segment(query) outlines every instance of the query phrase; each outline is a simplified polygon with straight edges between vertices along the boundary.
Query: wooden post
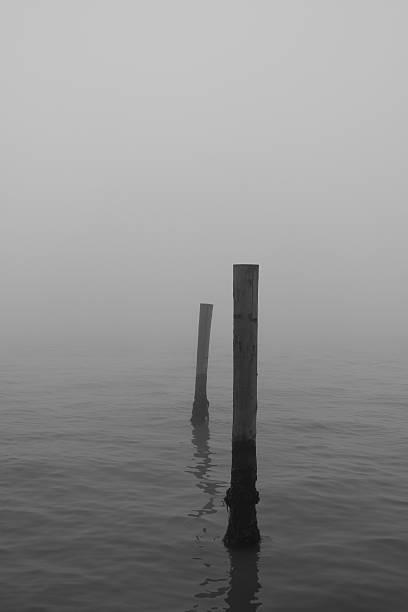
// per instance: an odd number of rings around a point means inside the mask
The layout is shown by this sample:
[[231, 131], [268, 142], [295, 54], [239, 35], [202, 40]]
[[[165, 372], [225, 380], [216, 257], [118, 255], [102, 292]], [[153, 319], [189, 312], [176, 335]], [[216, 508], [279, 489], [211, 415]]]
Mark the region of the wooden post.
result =
[[260, 539], [256, 514], [256, 504], [259, 500], [259, 495], [255, 487], [257, 476], [256, 441], [257, 383], [258, 273], [259, 275], [259, 265], [238, 264], [233, 266], [233, 290], [234, 310], [233, 333], [233, 409], [231, 485], [226, 494], [225, 500], [229, 513], [228, 527], [224, 539], [225, 545], [233, 547], [245, 547], [257, 544]]
[[208, 412], [209, 402], [207, 398], [207, 375], [208, 361], [209, 345], [213, 305], [200, 303], [198, 335], [196, 374], [195, 391], [191, 421], [197, 423], [207, 420], [209, 415]]

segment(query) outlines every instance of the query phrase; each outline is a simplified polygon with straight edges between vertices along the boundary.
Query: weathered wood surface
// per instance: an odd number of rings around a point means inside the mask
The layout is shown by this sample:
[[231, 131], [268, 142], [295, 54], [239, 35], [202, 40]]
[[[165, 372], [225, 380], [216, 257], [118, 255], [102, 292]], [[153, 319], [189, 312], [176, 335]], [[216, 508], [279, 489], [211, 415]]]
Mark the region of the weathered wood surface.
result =
[[192, 414], [191, 420], [196, 423], [204, 421], [208, 419], [209, 415], [208, 411], [209, 403], [207, 396], [207, 376], [208, 364], [209, 346], [213, 305], [209, 304], [201, 303], [199, 315], [198, 338], [197, 350], [196, 373], [195, 390]]
[[228, 528], [223, 540], [225, 544], [232, 547], [242, 547], [256, 545], [260, 539], [256, 515], [256, 504], [260, 498], [255, 486], [257, 477], [256, 435], [257, 395], [257, 343], [258, 321], [258, 287], [259, 265], [238, 264], [233, 266], [233, 295], [234, 307], [233, 330], [233, 413], [231, 485], [226, 494], [225, 500], [229, 513]]

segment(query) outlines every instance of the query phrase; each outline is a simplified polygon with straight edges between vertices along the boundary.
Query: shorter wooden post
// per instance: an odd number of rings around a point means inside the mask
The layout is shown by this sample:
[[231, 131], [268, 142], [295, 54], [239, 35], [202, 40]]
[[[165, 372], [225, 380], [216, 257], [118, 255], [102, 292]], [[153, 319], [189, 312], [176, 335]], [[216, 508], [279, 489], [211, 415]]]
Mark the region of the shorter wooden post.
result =
[[233, 290], [234, 310], [233, 333], [233, 409], [231, 485], [226, 494], [225, 500], [229, 513], [228, 529], [224, 537], [224, 544], [233, 547], [244, 547], [256, 545], [260, 539], [256, 514], [256, 504], [259, 500], [259, 495], [255, 487], [257, 476], [256, 437], [257, 389], [257, 339], [258, 317], [258, 283], [259, 265], [233, 265]]
[[197, 423], [207, 420], [209, 416], [208, 412], [209, 402], [207, 398], [207, 377], [208, 361], [209, 345], [213, 305], [200, 303], [197, 352], [196, 373], [195, 391], [191, 421]]

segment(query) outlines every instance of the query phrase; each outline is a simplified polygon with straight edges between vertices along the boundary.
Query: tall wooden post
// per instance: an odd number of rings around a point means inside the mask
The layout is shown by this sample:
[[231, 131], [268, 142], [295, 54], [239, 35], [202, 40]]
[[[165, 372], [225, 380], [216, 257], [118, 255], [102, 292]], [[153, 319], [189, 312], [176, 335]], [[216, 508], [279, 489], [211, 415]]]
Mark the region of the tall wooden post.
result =
[[229, 513], [228, 527], [224, 539], [225, 545], [233, 547], [245, 547], [257, 544], [260, 539], [256, 514], [256, 504], [259, 500], [259, 495], [255, 487], [257, 476], [256, 441], [257, 383], [257, 344], [258, 314], [258, 285], [259, 265], [238, 264], [233, 266], [233, 291], [234, 309], [233, 332], [233, 408], [231, 485], [226, 494], [225, 500]]
[[207, 420], [209, 415], [208, 412], [209, 402], [207, 398], [207, 375], [208, 361], [209, 345], [213, 305], [200, 303], [198, 335], [196, 374], [195, 391], [191, 421], [197, 423]]

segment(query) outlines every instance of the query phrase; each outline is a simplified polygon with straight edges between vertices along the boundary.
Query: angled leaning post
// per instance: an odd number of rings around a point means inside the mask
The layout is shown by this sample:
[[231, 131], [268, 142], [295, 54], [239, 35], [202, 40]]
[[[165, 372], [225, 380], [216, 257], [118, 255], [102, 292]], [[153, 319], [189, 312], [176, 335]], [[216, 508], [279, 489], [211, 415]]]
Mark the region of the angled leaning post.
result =
[[256, 505], [259, 500], [259, 495], [255, 486], [257, 477], [256, 437], [257, 390], [257, 340], [258, 318], [258, 285], [259, 265], [238, 264], [233, 266], [233, 294], [234, 308], [233, 331], [233, 412], [231, 484], [226, 494], [225, 500], [229, 513], [228, 528], [223, 540], [226, 545], [232, 547], [246, 547], [255, 545], [261, 540], [257, 524]]
[[207, 396], [207, 375], [208, 361], [209, 345], [213, 305], [201, 303], [200, 305], [198, 335], [195, 390], [191, 422], [197, 424], [206, 421], [209, 415], [208, 411], [209, 403]]

